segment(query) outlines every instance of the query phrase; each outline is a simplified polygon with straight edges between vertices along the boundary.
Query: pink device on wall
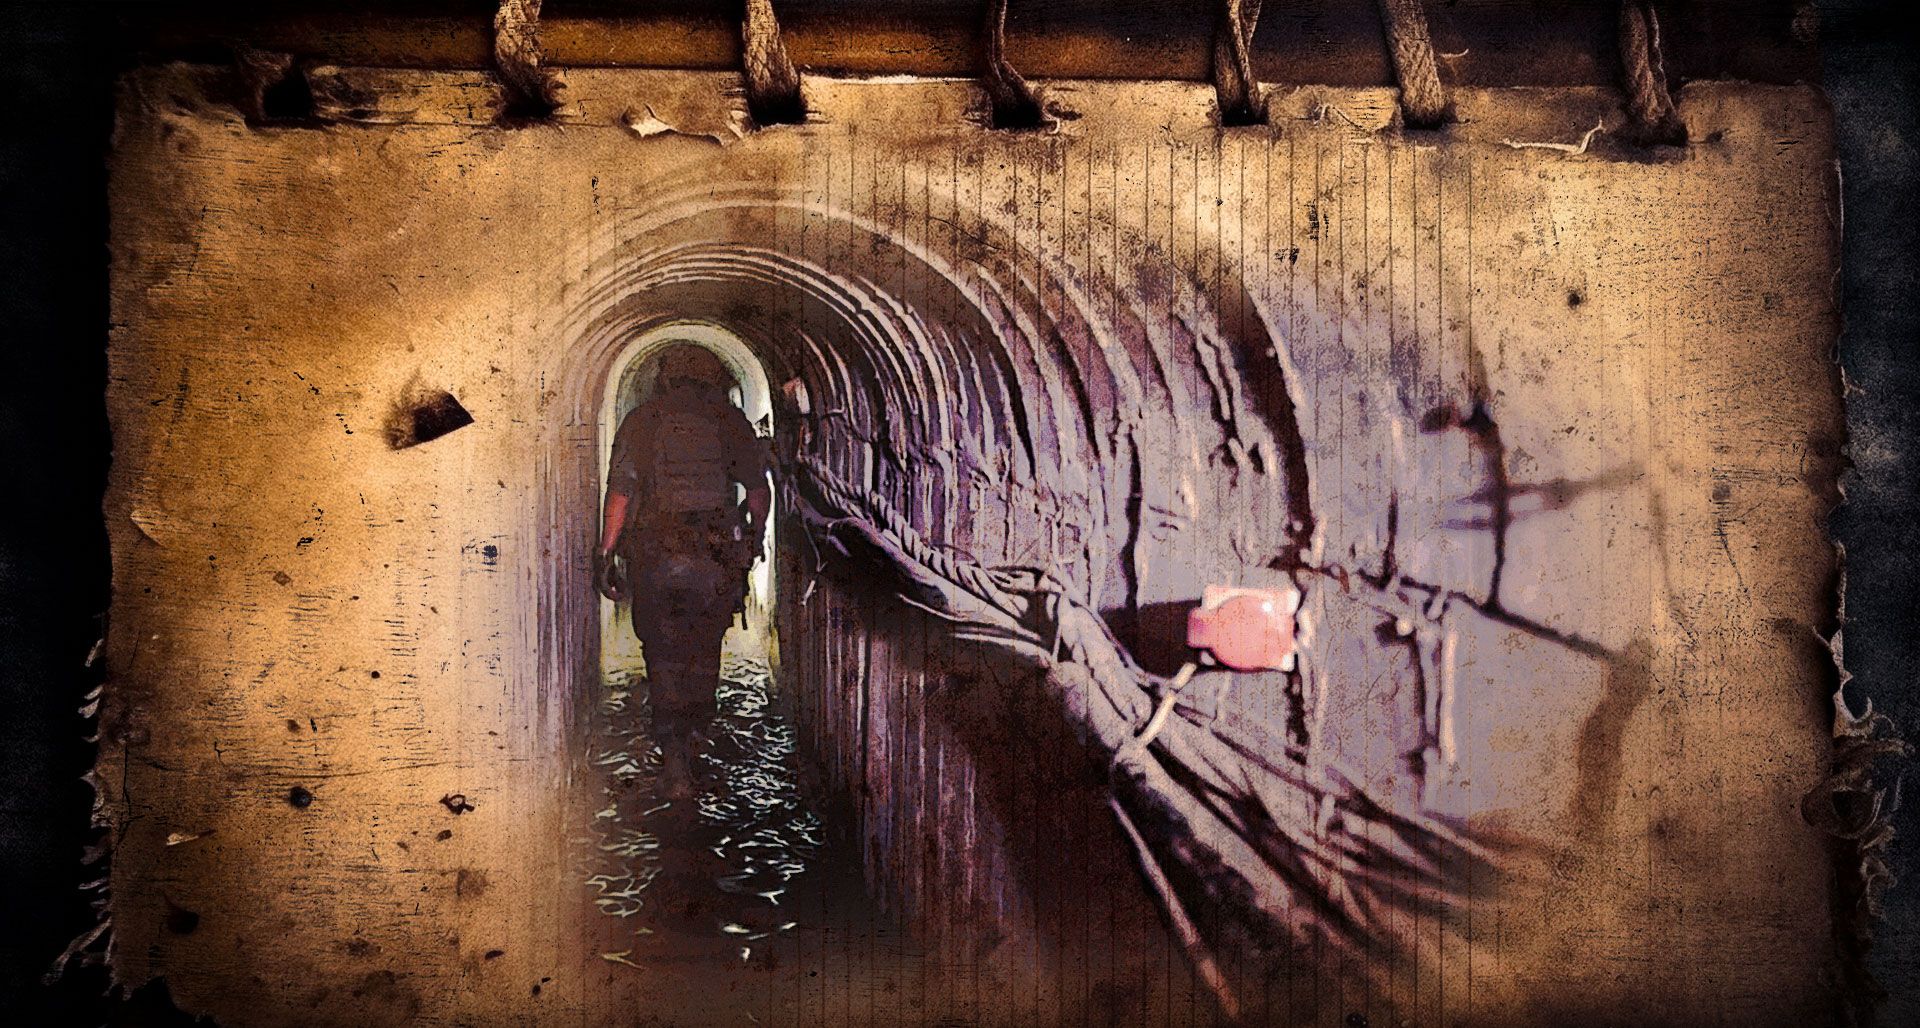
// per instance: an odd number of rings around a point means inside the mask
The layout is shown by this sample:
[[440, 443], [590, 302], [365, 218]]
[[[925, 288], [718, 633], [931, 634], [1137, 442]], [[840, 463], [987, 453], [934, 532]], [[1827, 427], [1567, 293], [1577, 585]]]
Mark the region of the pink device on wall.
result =
[[1277, 590], [1214, 586], [1205, 588], [1202, 605], [1188, 613], [1187, 645], [1207, 652], [1222, 665], [1237, 671], [1279, 670], [1290, 671], [1295, 667], [1297, 613], [1301, 600], [1300, 593], [1292, 588]]

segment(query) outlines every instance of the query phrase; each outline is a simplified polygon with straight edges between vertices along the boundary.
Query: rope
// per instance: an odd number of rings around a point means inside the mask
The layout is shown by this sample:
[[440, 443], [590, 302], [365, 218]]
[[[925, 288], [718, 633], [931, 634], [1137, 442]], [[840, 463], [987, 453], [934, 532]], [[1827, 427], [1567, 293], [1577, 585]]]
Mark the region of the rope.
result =
[[542, 119], [549, 117], [560, 106], [557, 98], [558, 84], [543, 66], [543, 50], [539, 37], [539, 19], [543, 0], [501, 0], [494, 19], [494, 67], [506, 94], [502, 114], [509, 118]]
[[1405, 124], [1417, 128], [1435, 128], [1453, 119], [1447, 88], [1440, 77], [1425, 12], [1419, 0], [1378, 0], [1401, 93], [1401, 105]]
[[239, 44], [234, 47], [235, 68], [241, 83], [240, 107], [250, 121], [262, 121], [268, 118], [265, 99], [267, 91], [276, 83], [287, 77], [293, 70], [293, 58], [290, 54], [262, 51], [244, 44]]
[[1009, 0], [987, 0], [985, 60], [982, 73], [982, 83], [991, 101], [991, 124], [996, 129], [1031, 129], [1044, 127], [1050, 123], [1037, 94], [1005, 57], [1005, 25]]
[[1650, 0], [1623, 0], [1619, 24], [1619, 37], [1630, 135], [1647, 144], [1683, 145], [1686, 141], [1686, 128], [1678, 117], [1668, 89], [1658, 17]]
[[804, 121], [806, 113], [799, 75], [784, 46], [771, 0], [745, 0], [744, 16], [742, 21], [743, 71], [748, 109], [755, 122], [762, 125], [799, 123]]
[[1268, 116], [1265, 97], [1255, 77], [1251, 55], [1251, 46], [1261, 7], [1261, 0], [1223, 0], [1212, 49], [1212, 70], [1222, 125], [1265, 124]]

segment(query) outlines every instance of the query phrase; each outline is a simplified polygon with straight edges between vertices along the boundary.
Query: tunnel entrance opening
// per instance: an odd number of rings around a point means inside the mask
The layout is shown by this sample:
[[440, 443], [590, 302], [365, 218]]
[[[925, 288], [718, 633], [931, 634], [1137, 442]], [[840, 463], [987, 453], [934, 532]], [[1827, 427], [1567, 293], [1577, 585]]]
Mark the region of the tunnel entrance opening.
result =
[[[760, 438], [770, 438], [773, 430], [772, 402], [767, 374], [752, 350], [737, 336], [717, 326], [698, 322], [674, 322], [660, 325], [635, 337], [613, 360], [600, 407], [597, 475], [602, 501], [612, 452], [612, 441], [622, 419], [656, 392], [661, 355], [671, 348], [689, 343], [717, 356], [735, 380], [727, 398], [746, 418]], [[774, 623], [773, 536], [770, 526], [779, 513], [773, 509], [760, 529], [759, 558], [749, 574], [743, 612], [728, 632], [722, 650], [728, 658], [760, 660], [771, 668], [778, 656]], [[631, 603], [602, 600], [600, 616], [601, 664], [603, 673], [645, 667], [645, 658], [630, 627]]]

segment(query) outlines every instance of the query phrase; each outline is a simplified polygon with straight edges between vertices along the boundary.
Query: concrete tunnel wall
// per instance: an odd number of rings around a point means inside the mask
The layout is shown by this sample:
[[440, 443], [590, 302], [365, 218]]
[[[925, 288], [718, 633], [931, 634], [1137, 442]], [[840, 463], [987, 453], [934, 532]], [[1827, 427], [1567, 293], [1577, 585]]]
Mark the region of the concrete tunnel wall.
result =
[[[802, 452], [842, 480], [878, 492], [932, 542], [986, 563], [1051, 568], [1124, 625], [1144, 608], [1194, 601], [1205, 582], [1288, 581], [1266, 565], [1303, 547], [1308, 518], [1286, 492], [1304, 483], [1298, 439], [1282, 444], [1257, 413], [1211, 298], [1178, 281], [1085, 284], [1063, 262], [1026, 253], [1006, 228], [984, 218], [977, 233], [898, 230], [882, 211], [840, 208], [808, 190], [702, 184], [625, 223], [575, 305], [587, 318], [573, 353], [583, 403], [622, 365], [608, 356], [636, 337], [666, 338], [676, 323], [710, 324], [749, 343], [775, 383], [800, 382], [808, 410], [777, 389], [776, 438], [789, 485]], [[964, 659], [929, 625], [886, 596], [817, 567], [812, 542], [787, 530], [780, 546], [782, 686], [798, 693], [811, 756], [825, 764], [827, 793], [847, 798], [861, 855], [884, 906], [997, 974], [1046, 982], [1060, 966], [1103, 957], [1103, 975], [1128, 980], [1180, 962], [1135, 882], [1126, 849], [1101, 800], [1093, 754], [1076, 751], [1063, 716], [1029, 674]], [[547, 577], [551, 609], [568, 612], [551, 673], [573, 669], [574, 696], [593, 697], [599, 668], [572, 646], [586, 636], [581, 511], [593, 512], [597, 486], [557, 491], [548, 513], [574, 549]], [[1194, 504], [1236, 513], [1233, 533], [1170, 533]], [[1292, 407], [1277, 367], [1264, 374], [1263, 408], [1284, 418]], [[543, 481], [580, 481], [564, 469], [578, 449], [548, 446]], [[1159, 652], [1178, 650], [1179, 616], [1146, 627]], [[1273, 707], [1288, 701], [1252, 690], [1286, 688], [1282, 676], [1249, 676], [1248, 694]], [[1161, 296], [1182, 310], [1174, 325], [1140, 305]], [[1247, 466], [1244, 479], [1207, 473], [1217, 459]], [[1106, 926], [1097, 938], [1069, 939], [1074, 924]], [[1085, 1003], [1079, 997], [1047, 997], [1040, 1009]], [[1259, 333], [1253, 352], [1277, 352]]]
[[[969, 123], [969, 84], [809, 80], [811, 124], [740, 136], [725, 75], [571, 70], [565, 131], [493, 127], [485, 78], [341, 68], [314, 73], [326, 128], [254, 128], [223, 102], [217, 70], [142, 68], [124, 82], [114, 165], [113, 468], [107, 507], [116, 571], [98, 783], [113, 840], [114, 969], [130, 982], [164, 974], [182, 1005], [238, 1024], [591, 1017], [601, 999], [573, 953], [569, 788], [600, 664], [601, 605], [589, 586], [609, 383], [625, 347], [664, 325], [695, 320], [737, 335], [768, 373], [780, 454], [877, 493], [930, 541], [981, 562], [1051, 568], [1154, 670], [1177, 666], [1179, 613], [1209, 582], [1302, 586], [1313, 630], [1300, 673], [1212, 677], [1204, 700], [1221, 727], [1265, 735], [1267, 755], [1346, 775], [1382, 795], [1560, 853], [1551, 889], [1475, 894], [1467, 924], [1417, 911], [1382, 911], [1376, 934], [1411, 954], [1380, 981], [1297, 966], [1286, 982], [1295, 1017], [1370, 1008], [1512, 1015], [1547, 974], [1593, 1003], [1638, 1002], [1684, 978], [1691, 1009], [1813, 1009], [1820, 979], [1754, 969], [1825, 966], [1825, 843], [1798, 807], [1825, 767], [1824, 652], [1780, 626], [1821, 624], [1833, 558], [1817, 528], [1830, 500], [1836, 395], [1820, 377], [1832, 324], [1824, 114], [1806, 90], [1691, 86], [1682, 107], [1717, 142], [1673, 163], [1580, 159], [1500, 143], [1617, 116], [1610, 94], [1461, 91], [1462, 120], [1442, 148], [1397, 133], [1384, 91], [1300, 90], [1276, 99], [1281, 130], [1220, 131], [1199, 83], [1057, 83], [1081, 116], [1059, 135], [991, 133]], [[778, 596], [782, 668], [832, 792], [847, 799], [874, 890], [956, 966], [985, 968], [989, 1012], [1024, 1021], [1179, 992], [1181, 971], [1057, 701], [811, 553], [783, 521]], [[1616, 977], [1613, 960], [1734, 932], [1768, 959]], [[385, 428], [443, 389], [474, 415], [471, 426], [397, 450]], [[643, 132], [617, 112], [644, 110], [671, 129]], [[804, 382], [807, 413], [782, 398]]]

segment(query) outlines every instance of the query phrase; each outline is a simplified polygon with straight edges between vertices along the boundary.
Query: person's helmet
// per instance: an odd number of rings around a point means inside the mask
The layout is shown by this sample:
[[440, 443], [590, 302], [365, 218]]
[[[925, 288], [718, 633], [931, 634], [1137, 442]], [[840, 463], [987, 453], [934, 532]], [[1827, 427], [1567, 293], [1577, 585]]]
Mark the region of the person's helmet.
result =
[[669, 347], [658, 358], [657, 380], [660, 385], [687, 384], [700, 385], [724, 390], [735, 384], [734, 378], [727, 366], [719, 357], [705, 347], [683, 343]]

